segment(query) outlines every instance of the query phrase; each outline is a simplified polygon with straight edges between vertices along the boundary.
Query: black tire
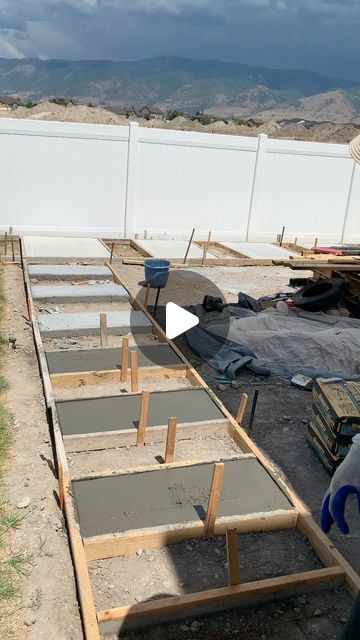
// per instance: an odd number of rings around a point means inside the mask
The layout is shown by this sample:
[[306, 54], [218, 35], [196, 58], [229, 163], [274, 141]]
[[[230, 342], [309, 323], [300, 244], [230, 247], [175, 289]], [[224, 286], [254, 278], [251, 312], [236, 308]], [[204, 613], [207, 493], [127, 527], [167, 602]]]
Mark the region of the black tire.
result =
[[304, 287], [294, 294], [292, 300], [295, 306], [307, 311], [325, 311], [333, 306], [336, 306], [344, 296], [346, 287], [345, 282], [342, 278], [320, 280]]

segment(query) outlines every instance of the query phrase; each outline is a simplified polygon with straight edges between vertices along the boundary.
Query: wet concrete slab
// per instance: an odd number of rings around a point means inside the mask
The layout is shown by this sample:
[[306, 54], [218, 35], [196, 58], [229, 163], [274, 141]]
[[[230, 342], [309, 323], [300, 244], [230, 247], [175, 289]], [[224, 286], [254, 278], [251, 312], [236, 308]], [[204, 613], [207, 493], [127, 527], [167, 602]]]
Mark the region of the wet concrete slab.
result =
[[[139, 417], [141, 394], [122, 394], [124, 395], [61, 401], [56, 402], [56, 406], [61, 430], [64, 436], [126, 430], [137, 427]], [[222, 421], [226, 422], [226, 418], [204, 389], [191, 388], [172, 391], [159, 391], [150, 393], [148, 421], [148, 428], [159, 426], [166, 426], [169, 417], [176, 416], [179, 424], [215, 421]]]
[[129, 301], [129, 292], [121, 285], [113, 283], [103, 283], [105, 284], [73, 285], [69, 284], [45, 285], [32, 285], [31, 290], [32, 296], [34, 301], [45, 302], [51, 302], [60, 303], [64, 302], [81, 303], [102, 301], [106, 302], [119, 301]]
[[[123, 532], [137, 529], [190, 522], [204, 519], [207, 507], [213, 469], [213, 463], [204, 463], [190, 466], [164, 469], [124, 475], [78, 480], [72, 482], [72, 489], [82, 537], [87, 538], [92, 536]], [[217, 514], [218, 518], [275, 511], [279, 509], [292, 510], [290, 503], [279, 487], [255, 458], [246, 458], [235, 460], [225, 461], [223, 482], [219, 506]]]
[[71, 259], [75, 258], [86, 259], [100, 259], [107, 260], [110, 256], [110, 252], [98, 239], [92, 238], [69, 237], [31, 236], [23, 236], [25, 252], [27, 258], [32, 260], [36, 258], [43, 259], [55, 258], [58, 259]]
[[285, 259], [291, 256], [299, 255], [288, 249], [268, 243], [237, 242], [229, 241], [221, 241], [221, 244], [226, 247], [234, 250], [249, 258], [260, 259], [272, 259], [283, 258]]
[[72, 264], [68, 265], [54, 264], [33, 264], [28, 266], [29, 277], [40, 280], [113, 280], [113, 275], [109, 267], [101, 265], [80, 265]]
[[[184, 240], [154, 240], [148, 239], [144, 240], [142, 239], [136, 241], [138, 245], [142, 247], [147, 252], [156, 258], [183, 259], [186, 253], [188, 245], [188, 241]], [[203, 250], [199, 246], [192, 244], [188, 254], [188, 258], [197, 258], [201, 259], [203, 256]], [[208, 250], [207, 255], [210, 258], [216, 258], [216, 256], [212, 254]]]
[[[100, 335], [100, 312], [80, 312], [78, 313], [52, 313], [54, 314], [41, 313], [37, 315], [40, 330], [44, 337], [55, 337]], [[127, 334], [131, 330], [132, 333], [148, 333], [152, 326], [150, 322], [142, 311], [127, 310], [121, 311], [109, 311], [105, 309], [103, 311], [107, 316], [108, 333], [114, 335], [122, 335]]]
[[[105, 348], [63, 351], [50, 351], [45, 353], [50, 374], [57, 374], [88, 371], [103, 371], [121, 369], [121, 360], [122, 350], [120, 346], [115, 348]], [[158, 366], [169, 367], [184, 364], [181, 360], [168, 344], [157, 344], [155, 345], [145, 345], [138, 349], [138, 363], [139, 367]]]

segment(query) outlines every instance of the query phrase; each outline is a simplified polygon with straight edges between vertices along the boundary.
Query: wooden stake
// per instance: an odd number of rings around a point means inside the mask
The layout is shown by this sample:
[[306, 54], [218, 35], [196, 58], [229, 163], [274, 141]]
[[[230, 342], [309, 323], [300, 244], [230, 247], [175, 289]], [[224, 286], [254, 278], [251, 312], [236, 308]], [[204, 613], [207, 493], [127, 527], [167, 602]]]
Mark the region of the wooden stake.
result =
[[228, 568], [229, 585], [236, 585], [240, 584], [240, 571], [238, 553], [238, 547], [237, 528], [226, 529], [227, 556]]
[[110, 259], [109, 261], [111, 265], [113, 257], [114, 249], [114, 243], [111, 244], [111, 249]]
[[172, 463], [174, 458], [174, 453], [176, 440], [176, 436], [177, 418], [175, 417], [169, 417], [168, 422], [167, 436], [166, 445], [165, 459], [165, 463]]
[[296, 237], [295, 237], [293, 245], [293, 249], [296, 250], [297, 242], [298, 238]]
[[316, 247], [318, 243], [318, 237], [316, 237], [314, 241], [314, 246]]
[[281, 235], [280, 236], [280, 246], [282, 246], [282, 244], [284, 236], [285, 230], [285, 226], [283, 226]]
[[237, 414], [235, 419], [238, 424], [241, 425], [244, 415], [248, 399], [248, 394], [244, 393], [243, 392], [240, 402]]
[[127, 337], [123, 337], [122, 342], [122, 348], [121, 369], [121, 373], [120, 378], [121, 382], [125, 382], [127, 381], [127, 377], [129, 353], [129, 338]]
[[137, 351], [130, 351], [130, 355], [131, 377], [131, 391], [134, 392], [138, 392], [138, 355]]
[[148, 304], [149, 300], [150, 290], [150, 284], [147, 284], [146, 289], [144, 305], [145, 309], [147, 309]]
[[204, 528], [203, 537], [205, 538], [213, 533], [215, 524], [217, 511], [220, 498], [224, 471], [224, 462], [216, 463], [215, 462], [214, 466], [209, 498], [207, 511], [206, 516], [204, 523]]
[[206, 259], [206, 255], [209, 248], [210, 241], [211, 235], [211, 231], [209, 231], [208, 236], [207, 242], [204, 242], [203, 249], [202, 265], [205, 265]]
[[195, 232], [195, 228], [193, 228], [188, 244], [186, 252], [183, 260], [183, 264], [185, 264], [190, 248], [193, 238]]
[[142, 391], [140, 408], [139, 421], [137, 435], [136, 446], [144, 445], [145, 439], [145, 434], [147, 426], [148, 419], [149, 397], [150, 396], [149, 391]]
[[64, 479], [63, 466], [61, 462], [59, 460], [58, 465], [58, 471], [59, 493], [59, 505], [62, 512], [64, 512], [65, 502], [65, 496]]
[[4, 255], [6, 259], [7, 253], [7, 246], [8, 234], [9, 233], [5, 232], [5, 236], [4, 249]]
[[254, 393], [253, 402], [252, 404], [250, 417], [248, 431], [248, 435], [252, 434], [251, 433], [254, 419], [257, 402], [259, 393], [259, 391], [257, 388]]
[[108, 336], [107, 319], [107, 315], [101, 312], [100, 317], [100, 343], [101, 347], [103, 347], [107, 346], [108, 342]]

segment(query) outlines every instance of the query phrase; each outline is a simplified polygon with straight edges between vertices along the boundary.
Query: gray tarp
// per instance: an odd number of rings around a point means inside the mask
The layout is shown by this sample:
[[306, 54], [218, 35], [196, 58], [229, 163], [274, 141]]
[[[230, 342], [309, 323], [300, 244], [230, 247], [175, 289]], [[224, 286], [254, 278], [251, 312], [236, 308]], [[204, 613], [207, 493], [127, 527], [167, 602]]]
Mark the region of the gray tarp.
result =
[[360, 372], [360, 319], [324, 315], [324, 313], [300, 314], [306, 317], [297, 317], [296, 313], [285, 316], [272, 309], [258, 313], [232, 306], [220, 313], [216, 312], [205, 313], [199, 304], [195, 310], [200, 319], [200, 324], [186, 334], [189, 344], [202, 358], [219, 371], [227, 372], [231, 378], [236, 376], [236, 361], [247, 355], [254, 355], [258, 364], [269, 367], [271, 372], [289, 376], [299, 372], [308, 375], [337, 375], [343, 377], [357, 377]]

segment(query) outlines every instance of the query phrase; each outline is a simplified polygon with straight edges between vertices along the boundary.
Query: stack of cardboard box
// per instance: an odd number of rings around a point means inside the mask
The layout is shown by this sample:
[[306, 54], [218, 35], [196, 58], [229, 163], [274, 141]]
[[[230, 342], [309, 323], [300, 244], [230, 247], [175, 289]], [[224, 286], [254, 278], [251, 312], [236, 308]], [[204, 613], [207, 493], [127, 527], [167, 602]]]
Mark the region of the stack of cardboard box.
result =
[[320, 459], [325, 468], [332, 474], [347, 454], [351, 445], [352, 437], [360, 432], [360, 381], [328, 380], [319, 377], [314, 384], [312, 394], [312, 417], [308, 429], [308, 440]]

